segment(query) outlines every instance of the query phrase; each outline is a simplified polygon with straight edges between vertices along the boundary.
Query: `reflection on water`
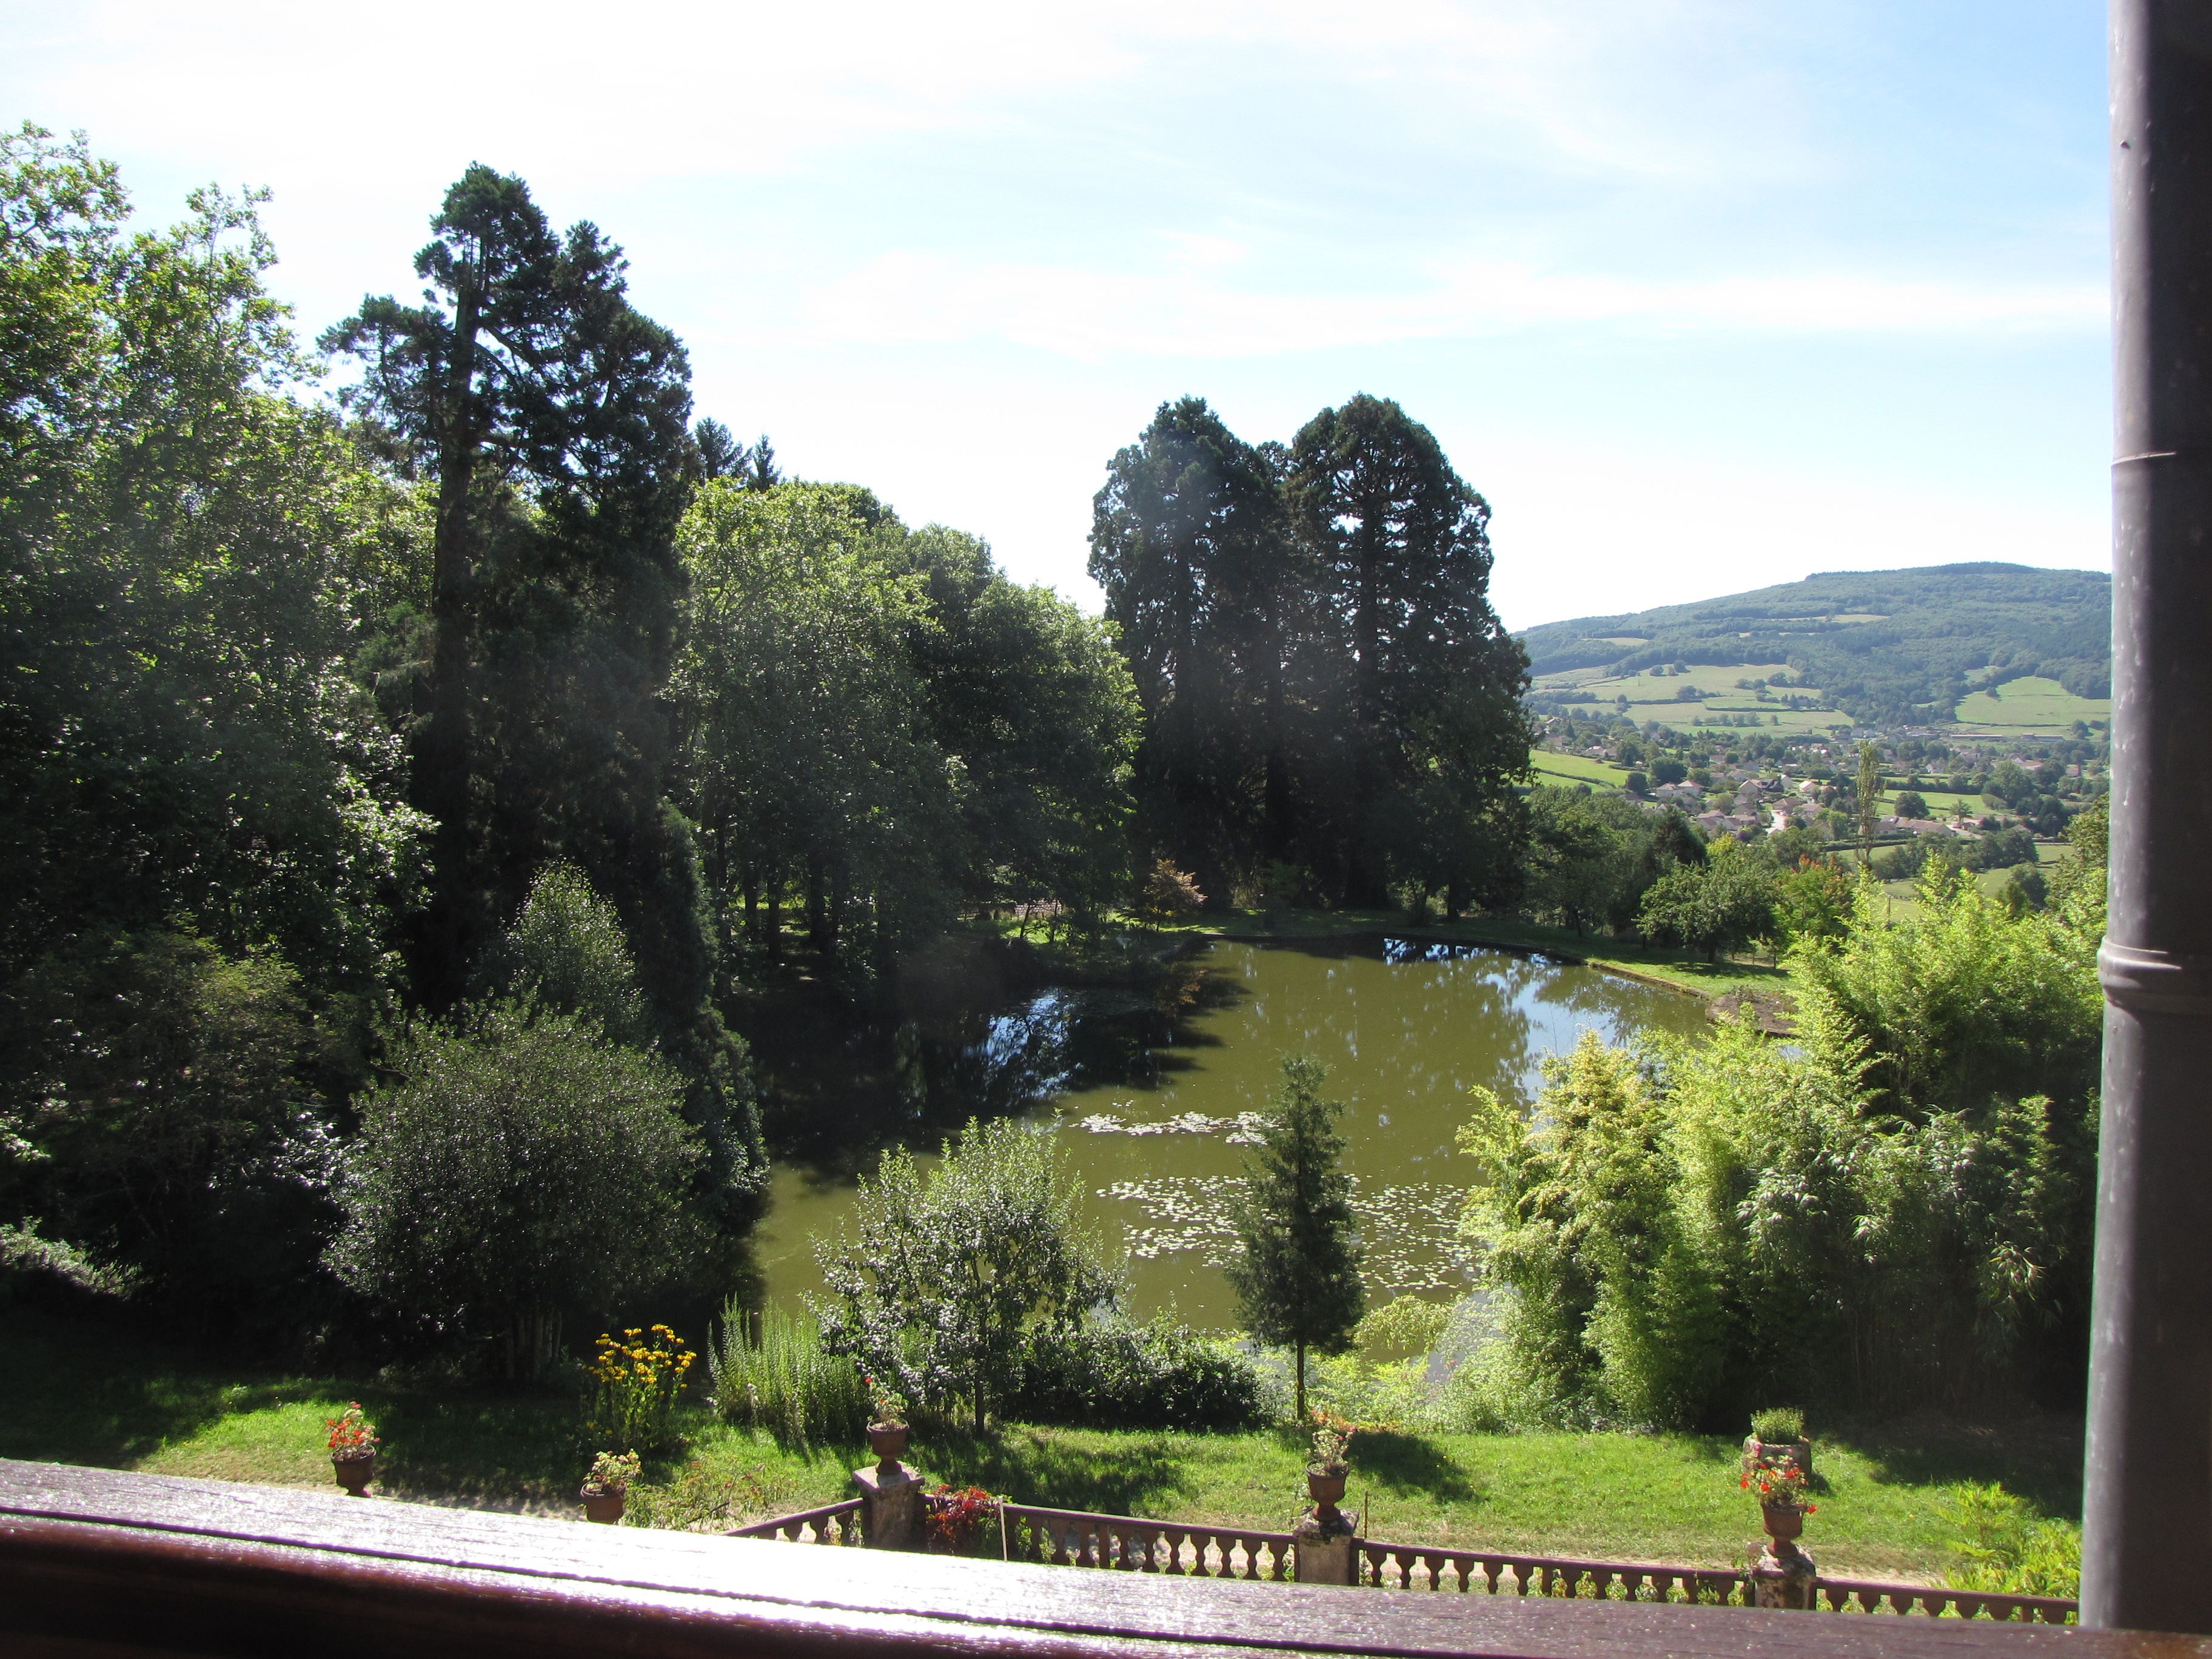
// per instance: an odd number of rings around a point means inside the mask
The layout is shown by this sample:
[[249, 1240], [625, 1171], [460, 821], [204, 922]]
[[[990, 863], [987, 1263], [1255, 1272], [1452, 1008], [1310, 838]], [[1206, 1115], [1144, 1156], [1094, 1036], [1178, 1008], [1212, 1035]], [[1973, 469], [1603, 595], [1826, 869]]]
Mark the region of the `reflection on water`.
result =
[[1540, 957], [1391, 937], [1281, 944], [1215, 941], [1146, 988], [1052, 988], [996, 1008], [945, 1011], [899, 1033], [900, 1112], [837, 1113], [834, 1148], [818, 1117], [813, 1136], [787, 1137], [758, 1253], [772, 1297], [785, 1299], [818, 1286], [807, 1233], [842, 1228], [851, 1191], [848, 1170], [867, 1167], [890, 1139], [930, 1148], [969, 1115], [1024, 1112], [1056, 1125], [1091, 1196], [1091, 1216], [1129, 1253], [1132, 1298], [1139, 1314], [1171, 1304], [1195, 1323], [1230, 1323], [1235, 1307], [1218, 1271], [1233, 1241], [1227, 1202], [1254, 1126], [1288, 1052], [1311, 1052], [1329, 1068], [1329, 1091], [1348, 1103], [1344, 1124], [1371, 1295], [1448, 1291], [1463, 1281], [1464, 1264], [1454, 1228], [1462, 1184], [1452, 1146], [1469, 1087], [1480, 1084], [1525, 1103], [1536, 1093], [1543, 1057], [1569, 1049], [1587, 1028], [1616, 1042], [1644, 1029], [1690, 1031], [1704, 1026], [1700, 1004], [1682, 994]]

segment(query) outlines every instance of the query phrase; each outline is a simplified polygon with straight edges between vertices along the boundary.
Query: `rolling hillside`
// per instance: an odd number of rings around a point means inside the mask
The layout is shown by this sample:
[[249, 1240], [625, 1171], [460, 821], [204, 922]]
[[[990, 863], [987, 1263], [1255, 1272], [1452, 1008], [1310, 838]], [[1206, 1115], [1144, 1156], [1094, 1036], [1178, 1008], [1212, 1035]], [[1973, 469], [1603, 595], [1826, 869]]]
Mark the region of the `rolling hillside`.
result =
[[[2039, 679], [2035, 714], [2090, 714], [2110, 696], [2110, 577], [2102, 573], [1976, 563], [1881, 572], [1817, 574], [1804, 580], [1691, 604], [1545, 624], [1521, 634], [1531, 658], [1534, 702], [1595, 702], [1626, 695], [1632, 704], [1713, 678], [1697, 671], [1734, 670], [1807, 692], [1796, 717], [1810, 723], [1816, 705], [1864, 723], [1948, 721], [1966, 699], [2018, 680]], [[1982, 696], [1962, 715], [1988, 720], [1993, 701]]]

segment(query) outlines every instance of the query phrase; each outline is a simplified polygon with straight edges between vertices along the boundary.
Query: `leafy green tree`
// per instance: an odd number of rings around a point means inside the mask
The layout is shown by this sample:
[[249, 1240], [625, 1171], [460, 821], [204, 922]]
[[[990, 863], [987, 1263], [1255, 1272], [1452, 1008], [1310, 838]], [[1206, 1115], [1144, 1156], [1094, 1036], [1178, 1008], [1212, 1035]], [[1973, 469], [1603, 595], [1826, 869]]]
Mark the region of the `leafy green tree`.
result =
[[661, 1049], [688, 1079], [687, 1109], [705, 1136], [703, 1177], [732, 1220], [757, 1193], [764, 1167], [742, 1047], [727, 1035], [712, 1003], [713, 965], [689, 828], [664, 798], [669, 726], [661, 697], [670, 672], [684, 580], [674, 535], [696, 478], [687, 359], [674, 336], [629, 305], [622, 252], [587, 222], [557, 235], [521, 180], [477, 164], [451, 187], [415, 267], [428, 286], [420, 306], [374, 295], [322, 340], [361, 366], [349, 401], [389, 434], [403, 475], [421, 478], [434, 501], [428, 659], [410, 738], [413, 801], [436, 823], [428, 896], [411, 956], [416, 999], [434, 1016], [452, 1010], [465, 990], [468, 973], [548, 858], [570, 858], [614, 903], [630, 937]]
[[1770, 861], [1728, 836], [1715, 842], [1703, 864], [1679, 864], [1656, 880], [1644, 894], [1637, 924], [1648, 937], [1705, 951], [1711, 960], [1766, 936], [1775, 924], [1776, 874]]
[[1878, 747], [1869, 741], [1860, 745], [1856, 787], [1863, 863], [1870, 858], [1870, 849], [1880, 813], [1883, 793], [1881, 763]]
[[1802, 941], [1834, 941], [1845, 936], [1853, 913], [1855, 883], [1835, 860], [1806, 858], [1777, 877], [1774, 925], [1778, 937], [1786, 946]]
[[1360, 1249], [1350, 1204], [1350, 1179], [1338, 1166], [1346, 1142], [1336, 1125], [1344, 1103], [1322, 1098], [1326, 1068], [1309, 1055], [1288, 1055], [1255, 1151], [1247, 1158], [1244, 1184], [1234, 1210], [1241, 1252], [1225, 1270], [1247, 1326], [1259, 1340], [1294, 1350], [1297, 1417], [1303, 1422], [1306, 1409], [1306, 1361], [1309, 1350], [1326, 1355], [1348, 1352], [1366, 1302], [1359, 1270]]
[[1895, 801], [1895, 815], [1900, 818], [1915, 819], [1925, 819], [1929, 814], [1928, 804], [1923, 797], [1916, 791], [1908, 789], [1897, 795]]
[[590, 1018], [501, 1003], [480, 1009], [461, 1025], [421, 1024], [398, 1038], [386, 1057], [393, 1080], [367, 1095], [337, 1194], [344, 1220], [327, 1259], [342, 1282], [380, 1308], [396, 1328], [420, 1343], [489, 1352], [503, 1376], [535, 1379], [558, 1358], [564, 1323], [605, 1318], [690, 1267], [702, 1240], [678, 1200], [699, 1152], [682, 1115], [683, 1082], [662, 1060], [610, 1042]]
[[874, 1179], [860, 1181], [853, 1214], [854, 1233], [842, 1242], [817, 1238], [815, 1246], [832, 1301], [821, 1310], [825, 1346], [854, 1356], [874, 1376], [895, 1380], [908, 1398], [942, 1412], [964, 1399], [979, 1432], [986, 1426], [994, 1395], [1012, 1389], [1031, 1343], [1073, 1334], [1088, 1313], [1111, 1306], [1115, 1286], [1079, 1216], [1080, 1188], [1054, 1134], [1015, 1120], [972, 1121], [927, 1175], [902, 1147], [885, 1153]]
[[288, 395], [304, 369], [262, 276], [276, 257], [248, 199], [196, 191], [179, 226], [133, 231], [119, 177], [86, 148], [28, 125], [0, 137], [0, 1214], [40, 1214], [100, 1255], [141, 1267], [147, 1290], [208, 1320], [307, 1306], [331, 1103], [359, 1081], [370, 1015], [389, 988], [386, 957], [416, 885], [422, 822], [400, 802], [399, 752], [344, 671], [356, 617], [395, 514], [395, 492], [368, 472], [334, 422]]
[[492, 995], [527, 1002], [555, 1012], [587, 1016], [611, 1041], [640, 1048], [651, 1045], [652, 1024], [619, 916], [574, 864], [556, 862], [539, 873], [514, 925], [489, 951], [483, 975]]

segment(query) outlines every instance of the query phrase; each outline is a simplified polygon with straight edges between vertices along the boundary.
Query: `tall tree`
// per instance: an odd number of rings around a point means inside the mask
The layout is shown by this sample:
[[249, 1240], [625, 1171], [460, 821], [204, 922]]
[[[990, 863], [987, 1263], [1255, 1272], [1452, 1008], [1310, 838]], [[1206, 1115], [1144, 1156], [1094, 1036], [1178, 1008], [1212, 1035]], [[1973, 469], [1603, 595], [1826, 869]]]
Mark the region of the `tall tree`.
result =
[[386, 426], [434, 499], [429, 659], [412, 738], [414, 799], [437, 823], [429, 900], [411, 958], [418, 1000], [434, 1014], [454, 1006], [474, 963], [549, 858], [571, 857], [619, 910], [658, 1018], [658, 1041], [690, 1082], [688, 1109], [706, 1133], [711, 1183], [731, 1202], [756, 1183], [762, 1166], [741, 1050], [722, 1030], [710, 1001], [714, 953], [700, 924], [697, 878], [688, 828], [661, 796], [669, 735], [661, 696], [671, 668], [684, 581], [674, 533], [696, 477], [686, 357], [676, 337], [629, 304], [623, 253], [587, 222], [556, 236], [521, 180], [477, 164], [450, 189], [416, 267], [428, 286], [419, 307], [374, 296], [323, 338], [362, 366], [353, 405]]
[[1337, 1166], [1346, 1142], [1336, 1127], [1344, 1103], [1321, 1098], [1326, 1068], [1309, 1055], [1285, 1056], [1271, 1114], [1261, 1126], [1259, 1150], [1246, 1159], [1245, 1184], [1234, 1212], [1242, 1252], [1226, 1269], [1247, 1326], [1260, 1340], [1294, 1349], [1297, 1416], [1305, 1418], [1307, 1352], [1340, 1353], [1347, 1350], [1365, 1305], [1359, 1250], [1350, 1202], [1350, 1178]]
[[[1300, 586], [1287, 577], [1292, 544], [1283, 532], [1278, 469], [1272, 459], [1239, 441], [1201, 398], [1163, 404], [1137, 443], [1116, 453], [1095, 503], [1090, 571], [1103, 588], [1148, 720], [1138, 765], [1145, 833], [1179, 863], [1196, 872], [1201, 889], [1222, 902], [1254, 863], [1264, 814], [1275, 814], [1264, 838], [1279, 843], [1287, 833], [1290, 799], [1282, 711], [1290, 608]], [[1255, 704], [1275, 715], [1274, 739], [1255, 742]]]
[[694, 439], [698, 449], [702, 476], [709, 481], [740, 473], [747, 462], [747, 450], [734, 439], [728, 426], [710, 417], [700, 419], [694, 428]]
[[1529, 732], [1517, 701], [1527, 684], [1527, 657], [1495, 616], [1486, 595], [1492, 566], [1487, 503], [1452, 471], [1434, 436], [1392, 401], [1362, 395], [1317, 416], [1299, 432], [1291, 451], [1291, 508], [1324, 569], [1325, 606], [1348, 647], [1350, 672], [1349, 793], [1338, 805], [1344, 857], [1340, 890], [1349, 903], [1382, 903], [1393, 876], [1432, 885], [1475, 885], [1504, 877], [1505, 860], [1486, 871], [1468, 860], [1468, 850], [1438, 847], [1435, 827], [1494, 816], [1504, 830], [1511, 823], [1510, 782], [1525, 770]]

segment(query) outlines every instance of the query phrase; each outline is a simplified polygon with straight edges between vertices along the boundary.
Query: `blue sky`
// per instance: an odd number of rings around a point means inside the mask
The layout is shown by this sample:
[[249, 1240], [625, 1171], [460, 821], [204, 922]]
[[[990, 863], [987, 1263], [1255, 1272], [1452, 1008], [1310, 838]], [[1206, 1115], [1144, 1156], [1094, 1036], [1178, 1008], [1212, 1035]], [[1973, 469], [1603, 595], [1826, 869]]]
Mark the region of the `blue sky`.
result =
[[597, 5], [15, 4], [0, 3], [0, 118], [88, 131], [155, 218], [204, 179], [270, 185], [278, 289], [312, 332], [374, 291], [411, 291], [410, 260], [445, 185], [473, 159], [522, 174], [558, 221], [589, 216], [629, 250], [635, 298], [690, 344], [699, 406], [746, 435], [766, 429], [793, 472], [870, 483], [913, 523], [939, 520], [986, 536], [1009, 569], [1094, 605], [1084, 538], [1105, 464], [1165, 398], [1204, 394], [1246, 438], [1287, 438], [1317, 410], [1362, 390], [1401, 399], [1493, 506], [1497, 605], [1512, 626], [1705, 596], [1823, 570], [1985, 559], [2106, 568], [2109, 421], [2103, 8], [2093, 0], [1671, 0], [1371, 4]]

